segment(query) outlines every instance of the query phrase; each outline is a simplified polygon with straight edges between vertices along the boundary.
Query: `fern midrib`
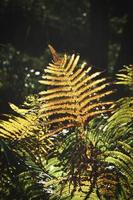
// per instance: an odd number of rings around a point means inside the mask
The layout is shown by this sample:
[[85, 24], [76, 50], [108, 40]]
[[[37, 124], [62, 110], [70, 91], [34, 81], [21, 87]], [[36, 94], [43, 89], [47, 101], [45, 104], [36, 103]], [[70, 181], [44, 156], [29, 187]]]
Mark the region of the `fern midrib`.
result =
[[75, 108], [75, 116], [76, 114], [77, 118], [81, 118], [80, 119], [81, 124], [83, 120], [81, 114], [79, 107], [80, 108], [81, 107], [78, 96], [78, 93], [73, 84], [73, 82], [71, 78], [71, 74], [69, 73], [67, 73], [67, 68], [66, 71], [63, 67], [64, 71], [63, 74], [65, 74], [63, 75], [67, 77], [67, 82], [69, 86], [71, 91], [72, 91], [73, 98], [76, 105]]

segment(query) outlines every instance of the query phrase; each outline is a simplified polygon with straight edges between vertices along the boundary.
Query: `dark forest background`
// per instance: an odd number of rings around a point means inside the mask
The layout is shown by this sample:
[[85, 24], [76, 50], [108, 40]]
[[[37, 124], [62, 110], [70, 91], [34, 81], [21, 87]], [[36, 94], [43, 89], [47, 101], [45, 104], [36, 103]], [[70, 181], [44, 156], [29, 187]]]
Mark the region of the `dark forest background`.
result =
[[119, 0], [37, 0], [0, 0], [0, 113], [10, 112], [8, 102], [19, 104], [24, 100], [26, 95], [36, 93], [42, 89], [38, 81], [44, 68], [50, 59], [48, 48], [49, 43], [53, 45], [59, 52], [76, 53], [80, 53], [82, 60], [86, 60], [89, 65], [93, 65], [95, 69], [102, 70], [110, 76], [113, 77], [123, 65], [133, 64], [133, 42], [132, 38], [133, 34], [133, 22], [132, 1], [130, 0], [123, 1]]

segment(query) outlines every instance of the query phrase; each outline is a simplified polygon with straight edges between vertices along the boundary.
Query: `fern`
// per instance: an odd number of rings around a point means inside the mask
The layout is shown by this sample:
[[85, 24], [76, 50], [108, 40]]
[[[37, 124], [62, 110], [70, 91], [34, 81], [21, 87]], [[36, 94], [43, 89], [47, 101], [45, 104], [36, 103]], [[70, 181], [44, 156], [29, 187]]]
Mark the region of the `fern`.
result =
[[[26, 199], [24, 200], [35, 199], [48, 199], [48, 192], [44, 189], [43, 184], [49, 177], [44, 171], [44, 169], [39, 167], [38, 163], [33, 162], [33, 160], [30, 155], [29, 156], [27, 152], [24, 156], [20, 156], [18, 149], [15, 151], [16, 150], [12, 144], [11, 148], [8, 142], [1, 141], [1, 177], [0, 184], [1, 200], [11, 199], [16, 200], [21, 200]], [[21, 150], [23, 153], [23, 146], [21, 146]]]
[[40, 176], [41, 171], [40, 170], [37, 174], [37, 169], [36, 171], [30, 170], [32, 171], [21, 172], [23, 173], [19, 174], [18, 178], [19, 180], [20, 185], [21, 183], [21, 189], [25, 198], [27, 198], [27, 200], [31, 199], [32, 200], [32, 199], [37, 200], [37, 199], [41, 200], [44, 199], [48, 199], [48, 192], [46, 195], [46, 192], [43, 187], [43, 184], [42, 184], [46, 178], [44, 174], [43, 174]]
[[[40, 141], [40, 139], [44, 133], [45, 129], [39, 120], [37, 114], [38, 108], [38, 104], [36, 104], [36, 100], [33, 96], [28, 98], [24, 104], [22, 108], [20, 108], [12, 104], [9, 104], [14, 112], [11, 116], [6, 116], [7, 120], [1, 120], [0, 125], [0, 137], [1, 141], [5, 141], [7, 143], [9, 150], [4, 150], [2, 146], [3, 151], [2, 155], [4, 158], [1, 163], [2, 173], [3, 174], [0, 185], [0, 190], [2, 190], [2, 199], [10, 199], [20, 197], [20, 199], [42, 199], [42, 196], [47, 196], [42, 184], [37, 183], [37, 177], [39, 176], [38, 169], [40, 169], [41, 173], [45, 174], [45, 164], [46, 160], [45, 157], [48, 153], [50, 148], [51, 150], [52, 142], [49, 138], [44, 141]], [[29, 173], [38, 174], [35, 178], [34, 182], [27, 177], [31, 175]], [[10, 157], [15, 158], [15, 165], [11, 162], [10, 164]], [[20, 179], [20, 173], [26, 181], [22, 183], [22, 179]], [[14, 197], [14, 189], [15, 191], [16, 197]], [[22, 170], [16, 170], [16, 167]], [[46, 176], [43, 177], [45, 180]], [[39, 177], [38, 180], [39, 182]]]
[[103, 134], [104, 136], [104, 133], [108, 132], [108, 136], [106, 137], [107, 141], [110, 137], [110, 140], [114, 140], [112, 141], [118, 140], [122, 142], [126, 142], [128, 144], [132, 144], [132, 137], [133, 115], [133, 101], [132, 97], [126, 97], [128, 98], [123, 98], [121, 99], [117, 102], [118, 108], [117, 108], [115, 113], [108, 119], [108, 123], [105, 126], [103, 130], [104, 131]]
[[117, 78], [118, 79], [117, 84], [121, 84], [128, 85], [131, 87], [133, 86], [133, 65], [128, 65], [130, 66], [124, 66], [123, 69], [119, 70], [119, 72], [120, 73], [116, 74]]
[[[88, 119], [80, 121], [78, 123], [73, 120], [73, 128], [69, 130], [66, 125], [62, 129], [67, 129], [67, 134], [59, 134], [58, 139], [57, 147], [58, 153], [58, 163], [55, 162], [55, 172], [57, 172], [55, 182], [50, 181], [49, 184], [53, 185], [58, 184], [57, 188], [53, 188], [56, 192], [51, 196], [51, 199], [55, 199], [62, 195], [61, 199], [76, 199], [77, 195], [82, 199], [91, 199], [94, 193], [95, 199], [129, 199], [132, 195], [132, 175], [129, 175], [132, 173], [133, 163], [132, 157], [129, 153], [129, 149], [133, 148], [125, 142], [125, 135], [128, 139], [131, 135], [132, 128], [132, 110], [131, 101], [125, 100], [125, 105], [122, 99], [117, 103], [118, 107], [112, 116], [108, 120], [106, 124], [102, 119], [101, 124], [97, 125], [94, 129], [91, 127], [91, 123]], [[42, 106], [41, 117], [46, 116], [51, 120], [50, 124], [54, 125], [55, 121], [51, 121], [57, 113], [58, 117], [58, 107], [62, 111], [64, 105], [70, 109], [70, 104], [65, 104], [65, 99], [60, 107], [60, 98], [65, 98], [58, 95], [60, 94], [55, 95], [62, 90], [62, 83], [58, 90], [58, 85], [56, 85], [56, 90], [49, 89], [45, 92], [41, 93], [43, 97], [39, 100], [45, 102], [45, 106]], [[89, 121], [89, 128], [85, 129], [79, 128], [87, 125], [87, 121]], [[55, 130], [50, 132], [49, 136], [52, 136], [58, 132]], [[91, 110], [88, 109], [89, 104], [86, 104], [86, 110], [90, 112]], [[41, 83], [47, 83], [47, 81], [45, 82], [46, 75]], [[127, 150], [125, 152], [122, 146], [126, 146]], [[95, 102], [92, 101], [92, 105], [95, 108]], [[93, 90], [95, 88], [89, 88], [89, 82], [88, 84], [88, 88]], [[76, 68], [72, 75], [76, 73]], [[100, 106], [103, 102], [98, 102]], [[52, 82], [52, 88], [54, 89], [54, 86]], [[55, 105], [57, 101], [57, 107], [53, 104], [55, 103]], [[85, 134], [85, 137], [82, 137], [82, 134]], [[53, 108], [52, 112], [48, 111]], [[60, 170], [59, 171], [59, 166], [62, 166]], [[55, 93], [54, 95], [52, 94], [53, 90]], [[84, 79], [79, 80], [84, 82]], [[66, 98], [69, 99], [68, 97], [66, 93]], [[91, 102], [88, 97], [88, 102]], [[93, 80], [91, 80], [92, 84], [93, 86]], [[62, 117], [62, 113], [60, 113], [61, 118]], [[54, 67], [53, 63], [51, 67]], [[63, 71], [65, 67], [65, 63], [63, 69]], [[129, 125], [125, 126], [125, 123]], [[59, 132], [61, 133], [61, 127]], [[129, 136], [126, 136], [127, 132]], [[58, 69], [57, 67], [56, 73]], [[50, 73], [50, 69], [48, 72]], [[61, 122], [63, 122], [63, 118]]]
[[46, 130], [46, 126], [43, 126], [42, 120], [39, 120], [38, 113], [38, 108], [39, 106], [37, 97], [31, 96], [29, 96], [25, 102], [22, 108], [20, 108], [13, 104], [10, 104], [10, 106], [14, 112], [14, 114], [7, 116], [7, 120], [1, 120], [0, 123], [0, 137], [3, 138], [10, 140], [15, 142], [15, 141], [23, 143], [26, 143], [25, 146], [28, 150], [29, 147], [29, 152], [32, 152], [32, 148], [33, 150], [33, 156], [35, 153], [35, 149], [40, 153], [47, 154], [47, 150], [50, 149], [51, 145], [53, 144], [51, 140], [48, 138], [44, 140], [42, 140], [43, 135]]
[[8, 116], [7, 115], [7, 120], [1, 120], [0, 125], [0, 136], [6, 138], [10, 139], [19, 140], [32, 135], [34, 131], [38, 130], [37, 125], [38, 127], [38, 122], [37, 115], [36, 113], [31, 111], [30, 109], [24, 108], [19, 108], [15, 105], [14, 104], [10, 104], [11, 109], [15, 112], [15, 114]]
[[[78, 64], [81, 57], [75, 55], [69, 56], [59, 56], [56, 52], [53, 47], [49, 45], [53, 57], [53, 61], [47, 67], [40, 83], [44, 85], [44, 89], [36, 99], [30, 99], [20, 108], [10, 103], [10, 105], [14, 112], [11, 116], [7, 116], [7, 119], [0, 122], [0, 137], [11, 147], [10, 150], [17, 159], [23, 163], [24, 168], [17, 173], [17, 180], [21, 187], [17, 190], [20, 195], [22, 191], [24, 199], [41, 199], [49, 197], [49, 199], [71, 199], [75, 200], [79, 198], [85, 200], [90, 199], [101, 200], [114, 199], [123, 200], [132, 198], [133, 172], [133, 139], [132, 135], [133, 101], [131, 97], [124, 98], [117, 101], [115, 107], [113, 101], [107, 101], [105, 97], [114, 92], [108, 88], [109, 84], [106, 78], [102, 78], [100, 72], [91, 73], [91, 67], [86, 68], [86, 63]], [[16, 168], [10, 166], [6, 168], [2, 167], [4, 173], [3, 190], [5, 195], [6, 191], [10, 193], [14, 189], [15, 185], [10, 176], [11, 170]], [[125, 76], [117, 76], [123, 81], [131, 83], [130, 72]], [[4, 159], [10, 157], [7, 150], [7, 157], [5, 149], [2, 154], [3, 158], [3, 167], [6, 160]], [[8, 180], [12, 188], [8, 187], [5, 190]], [[130, 71], [127, 66], [126, 71]], [[9, 199], [12, 195], [7, 195]]]
[[56, 133], [61, 132], [64, 128], [75, 127], [83, 127], [87, 124], [88, 120], [92, 119], [94, 117], [103, 113], [109, 112], [111, 110], [108, 108], [102, 110], [103, 106], [109, 106], [113, 103], [105, 101], [101, 102], [99, 100], [113, 92], [111, 90], [105, 91], [105, 89], [109, 84], [105, 78], [97, 78], [102, 73], [98, 72], [94, 73], [91, 75], [87, 75], [91, 70], [90, 66], [86, 71], [85, 69], [86, 62], [79, 67], [77, 67], [79, 60], [79, 56], [72, 55], [70, 58], [66, 55], [60, 58], [54, 49], [50, 46], [51, 51], [53, 54], [53, 63], [50, 63], [45, 72], [46, 74], [41, 77], [43, 78], [40, 82], [46, 86], [48, 85], [47, 90], [40, 93], [41, 97], [40, 98], [41, 105], [40, 110], [40, 118], [47, 118], [46, 123], [50, 125], [51, 129], [51, 133], [48, 134], [52, 136]]

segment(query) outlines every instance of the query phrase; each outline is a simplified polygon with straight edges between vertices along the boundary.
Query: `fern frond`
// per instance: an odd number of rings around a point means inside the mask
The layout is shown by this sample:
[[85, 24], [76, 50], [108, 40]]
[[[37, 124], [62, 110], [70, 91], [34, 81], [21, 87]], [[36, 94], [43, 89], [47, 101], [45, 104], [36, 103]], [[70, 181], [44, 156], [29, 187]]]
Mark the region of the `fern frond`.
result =
[[127, 179], [129, 182], [129, 184], [133, 183], [133, 176], [131, 176], [132, 172], [131, 171], [125, 163], [120, 161], [119, 159], [111, 157], [108, 157], [104, 160], [107, 162], [116, 165], [114, 166], [118, 166], [117, 167], [122, 173], [123, 174], [127, 177]]
[[40, 158], [39, 162], [41, 162], [42, 154], [44, 158], [45, 156], [51, 149], [53, 145], [52, 139], [48, 138], [42, 139], [47, 128], [42, 124], [42, 120], [40, 123], [38, 116], [38, 107], [36, 106], [40, 106], [35, 101], [36, 99], [29, 97], [27, 102], [24, 102], [24, 104], [22, 108], [20, 108], [13, 104], [9, 104], [14, 112], [15, 113], [11, 115], [5, 120], [1, 120], [0, 123], [0, 138], [2, 138], [8, 141], [11, 141], [13, 145], [14, 143], [19, 146], [20, 144], [20, 149], [19, 153], [22, 154], [22, 150], [23, 148], [32, 156], [33, 160], [38, 161], [39, 156]]
[[12, 139], [16, 140], [17, 139], [19, 140], [23, 138], [28, 137], [34, 134], [33, 133], [33, 132], [38, 130], [37, 125], [37, 115], [34, 113], [28, 113], [28, 110], [26, 109], [20, 109], [16, 106], [13, 104], [11, 104], [11, 108], [19, 114], [20, 113], [22, 114], [19, 116], [15, 116], [9, 117], [8, 121], [4, 120], [1, 120], [0, 125], [0, 136], [4, 138]]
[[133, 65], [128, 65], [130, 66], [123, 66], [123, 69], [119, 70], [119, 72], [120, 73], [116, 74], [117, 78], [118, 82], [117, 80], [116, 84], [122, 84], [126, 85], [133, 86]]
[[[100, 99], [112, 93], [112, 91], [105, 91], [105, 88], [109, 85], [105, 78], [96, 78], [100, 76], [101, 72], [98, 72], [88, 75], [91, 69], [91, 67], [88, 68], [88, 70], [85, 70], [85, 62], [80, 67], [77, 67], [79, 60], [79, 56], [72, 55], [70, 58], [66, 55], [60, 58], [58, 64], [56, 62], [50, 63], [46, 70], [45, 69], [46, 74], [42, 76], [40, 83], [49, 86], [47, 90], [40, 93], [41, 97], [40, 98], [41, 107], [39, 113], [41, 118], [47, 117], [48, 121], [47, 123], [52, 125], [58, 123], [64, 128], [64, 122], [66, 125], [73, 123], [73, 126], [85, 126], [86, 122], [92, 117], [110, 111], [109, 106], [114, 102], [102, 102], [100, 105]], [[107, 107], [104, 111], [101, 108], [103, 105]], [[95, 111], [98, 106], [99, 111]], [[98, 99], [98, 104], [97, 102]]]
[[[36, 170], [35, 172], [33, 171], [27, 171], [20, 173], [18, 177], [19, 181], [19, 184], [21, 184], [21, 188], [23, 192], [23, 195], [28, 199], [48, 199], [48, 195], [46, 195], [46, 191], [44, 190], [43, 185], [41, 182], [41, 177], [39, 177], [39, 171], [38, 174]], [[44, 177], [46, 178], [45, 175]]]
[[[103, 136], [107, 137], [106, 138], [106, 141], [111, 140], [109, 141], [116, 142], [114, 141], [119, 141], [127, 143], [127, 145], [132, 143], [131, 142], [133, 137], [133, 119], [133, 98], [131, 97], [125, 97], [127, 98], [123, 98], [118, 101], [117, 102], [118, 107], [112, 116], [108, 119], [107, 123], [103, 129]], [[129, 138], [129, 142], [125, 141]], [[113, 138], [112, 136], [113, 134]]]

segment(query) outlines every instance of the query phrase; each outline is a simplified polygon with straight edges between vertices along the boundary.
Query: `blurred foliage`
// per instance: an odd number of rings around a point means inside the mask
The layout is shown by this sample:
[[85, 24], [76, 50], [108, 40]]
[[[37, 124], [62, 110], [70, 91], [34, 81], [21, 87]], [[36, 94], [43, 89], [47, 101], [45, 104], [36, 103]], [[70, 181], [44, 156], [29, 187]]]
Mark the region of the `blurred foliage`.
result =
[[0, 104], [1, 109], [6, 102], [15, 102], [18, 104], [24, 101], [25, 97], [31, 94], [35, 94], [39, 92], [42, 88], [38, 81], [40, 79], [43, 68], [46, 64], [46, 62], [48, 62], [49, 57], [49, 53], [46, 48], [46, 50], [42, 56], [38, 57], [33, 57], [16, 50], [12, 45], [9, 45], [5, 46], [1, 46], [0, 49], [0, 96], [2, 96], [2, 98], [0, 101], [1, 106]]
[[[108, 52], [108, 64], [109, 72], [112, 74], [113, 73], [115, 69], [114, 68], [117, 63], [118, 58], [120, 53], [121, 47], [121, 42], [118, 40], [111, 40], [109, 41]], [[124, 31], [125, 26], [128, 20], [127, 14], [126, 14], [121, 17], [114, 17], [110, 18], [110, 25], [112, 32], [113, 35], [118, 35], [118, 37], [122, 36], [122, 35]]]
[[[18, 38], [22, 38], [28, 50], [27, 44], [29, 41], [32, 48], [32, 41], [36, 45], [38, 49], [46, 47], [46, 43], [50, 41], [52, 42], [62, 42], [66, 44], [64, 45], [71, 44], [75, 44], [77, 49], [76, 38], [82, 38], [86, 29], [88, 25], [88, 13], [90, 4], [87, 0], [79, 1], [73, 1], [69, 2], [64, 0], [63, 1], [57, 0], [52, 1], [52, 5], [48, 0], [29, 1], [25, 0], [26, 1], [10, 1], [12, 0], [7, 1], [1, 0], [1, 7], [0, 11], [4, 17], [4, 14], [14, 15], [10, 17], [12, 17], [15, 15], [22, 20], [22, 24], [21, 24], [24, 35], [18, 36], [20, 35], [15, 36]], [[19, 35], [19, 29], [19, 27], [21, 31], [19, 23], [17, 29]], [[34, 49], [30, 51], [36, 52], [38, 51]], [[67, 35], [67, 40], [65, 40], [65, 35]], [[79, 40], [79, 46], [82, 44]], [[18, 41], [22, 46], [21, 41]], [[40, 41], [33, 41], [38, 40], [38, 37]], [[15, 30], [14, 33], [16, 35]], [[38, 43], [40, 46], [39, 48]], [[56, 37], [56, 41], [55, 40]]]

